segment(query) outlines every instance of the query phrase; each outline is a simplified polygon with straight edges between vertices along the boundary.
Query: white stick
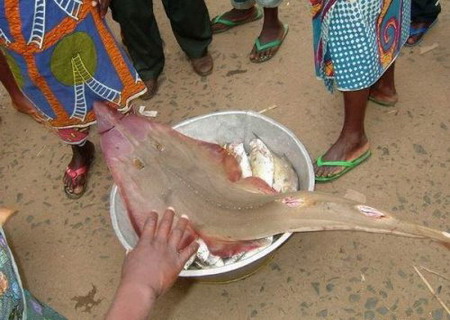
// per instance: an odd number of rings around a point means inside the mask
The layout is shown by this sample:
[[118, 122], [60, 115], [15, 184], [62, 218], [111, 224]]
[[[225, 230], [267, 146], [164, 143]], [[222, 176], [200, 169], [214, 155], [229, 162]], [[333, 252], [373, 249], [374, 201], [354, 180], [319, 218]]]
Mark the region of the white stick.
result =
[[450, 310], [440, 298], [436, 293], [434, 289], [432, 288], [430, 284], [418, 269], [416, 266], [413, 266], [416, 272], [420, 277], [422, 280], [426, 285], [430, 291], [437, 300], [446, 311], [448, 314], [449, 316], [450, 314]]
[[277, 105], [273, 105], [260, 111], [258, 112], [261, 114], [274, 109], [279, 107]]

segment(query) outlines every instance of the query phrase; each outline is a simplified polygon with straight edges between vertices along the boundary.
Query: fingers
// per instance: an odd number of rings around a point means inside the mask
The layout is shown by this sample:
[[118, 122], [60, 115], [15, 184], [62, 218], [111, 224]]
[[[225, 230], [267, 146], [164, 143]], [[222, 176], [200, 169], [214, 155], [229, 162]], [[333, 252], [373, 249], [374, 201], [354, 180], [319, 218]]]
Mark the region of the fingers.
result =
[[182, 239], [189, 221], [185, 218], [181, 217], [178, 221], [176, 225], [172, 230], [168, 241], [169, 245], [176, 249], [177, 251], [179, 248], [180, 242]]
[[141, 239], [146, 241], [150, 241], [154, 238], [158, 222], [158, 215], [156, 212], [152, 211], [147, 218], [144, 225], [141, 237]]
[[174, 213], [173, 209], [168, 208], [165, 212], [162, 219], [161, 219], [157, 232], [155, 236], [161, 240], [167, 240], [169, 236], [169, 234], [172, 228], [174, 216], [175, 213]]
[[189, 245], [179, 252], [179, 257], [181, 265], [183, 265], [184, 266], [187, 261], [192, 255], [196, 253], [199, 247], [199, 244], [195, 241], [194, 241], [189, 244]]

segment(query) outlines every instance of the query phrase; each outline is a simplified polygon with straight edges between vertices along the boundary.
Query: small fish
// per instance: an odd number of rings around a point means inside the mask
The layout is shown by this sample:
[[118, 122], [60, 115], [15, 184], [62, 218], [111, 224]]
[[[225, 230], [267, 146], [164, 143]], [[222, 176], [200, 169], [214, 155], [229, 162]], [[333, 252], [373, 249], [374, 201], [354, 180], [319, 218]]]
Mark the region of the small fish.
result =
[[245, 150], [244, 145], [243, 143], [230, 143], [225, 145], [225, 149], [231, 154], [234, 156], [237, 161], [242, 172], [242, 178], [244, 178], [252, 176], [252, 170], [249, 159]]
[[257, 177], [261, 179], [266, 182], [268, 186], [272, 187], [273, 183], [274, 175], [274, 165], [272, 153], [269, 149], [260, 139], [256, 138], [249, 142], [250, 150], [249, 157], [252, 170], [252, 176]]
[[196, 261], [197, 265], [203, 268], [208, 267], [219, 267], [224, 266], [224, 262], [221, 257], [211, 254], [206, 244], [202, 239], [198, 239], [197, 241], [199, 244], [199, 248], [196, 254], [197, 259]]
[[272, 153], [274, 165], [274, 177], [273, 188], [278, 192], [284, 193], [289, 192], [294, 192], [299, 190], [299, 181], [298, 176], [294, 169], [288, 160], [284, 157], [280, 157], [274, 153]]

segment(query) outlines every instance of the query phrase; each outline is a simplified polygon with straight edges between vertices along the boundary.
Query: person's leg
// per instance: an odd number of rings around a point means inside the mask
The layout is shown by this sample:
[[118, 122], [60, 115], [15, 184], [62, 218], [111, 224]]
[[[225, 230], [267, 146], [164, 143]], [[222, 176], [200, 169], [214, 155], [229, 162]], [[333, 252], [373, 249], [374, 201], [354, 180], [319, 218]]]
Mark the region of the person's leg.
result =
[[195, 71], [202, 76], [211, 73], [213, 66], [212, 58], [208, 53], [208, 47], [212, 40], [212, 32], [210, 22], [209, 14], [204, 0], [163, 0], [164, 7], [171, 24], [172, 29], [179, 45], [191, 60]]
[[264, 7], [264, 20], [263, 27], [259, 36], [250, 54], [250, 60], [253, 62], [263, 62], [268, 60], [272, 58], [276, 53], [278, 51], [287, 32], [287, 26], [284, 26], [282, 22], [278, 19], [278, 7], [270, 8]]
[[120, 24], [124, 43], [133, 61], [134, 66], [147, 87], [148, 92], [140, 98], [147, 99], [151, 98], [156, 93], [157, 83], [157, 79], [164, 67], [164, 57], [162, 41], [153, 11], [153, 5], [152, 0], [112, 0], [111, 5], [111, 9], [114, 20]]
[[94, 157], [95, 149], [93, 143], [87, 140], [89, 131], [89, 128], [68, 128], [66, 129], [58, 129], [57, 132], [58, 136], [65, 142], [71, 145], [72, 153], [72, 158], [65, 170], [63, 178], [64, 190], [67, 196], [72, 199], [78, 199], [83, 195], [86, 189], [88, 174]]
[[411, 5], [411, 25], [410, 36], [407, 41], [407, 45], [413, 46], [417, 44], [421, 41], [423, 37], [429, 29], [437, 20], [438, 15], [441, 11], [439, 0], [412, 0]]
[[212, 33], [218, 33], [226, 31], [235, 26], [241, 25], [250, 22], [260, 19], [262, 15], [260, 11], [255, 5], [255, 0], [231, 0], [232, 7], [234, 8], [212, 19], [211, 23], [212, 25]]
[[[365, 133], [364, 124], [365, 113], [369, 94], [369, 89], [368, 88], [356, 91], [347, 91], [343, 92], [344, 100], [345, 116], [342, 130], [338, 139], [322, 157], [323, 161], [351, 161], [363, 155], [369, 148], [369, 143]], [[316, 162], [314, 165], [315, 177], [327, 177], [336, 174], [345, 169], [343, 166], [318, 166]]]
[[12, 106], [20, 112], [27, 114], [34, 118], [36, 121], [41, 122], [41, 117], [33, 105], [28, 98], [24, 96], [17, 84], [7, 62], [4, 54], [0, 50], [0, 81], [3, 85], [7, 91], [12, 101]]
[[370, 95], [369, 99], [379, 104], [386, 106], [394, 106], [398, 101], [398, 95], [396, 90], [394, 78], [395, 62], [391, 64], [391, 65], [374, 85], [371, 86], [370, 91]]

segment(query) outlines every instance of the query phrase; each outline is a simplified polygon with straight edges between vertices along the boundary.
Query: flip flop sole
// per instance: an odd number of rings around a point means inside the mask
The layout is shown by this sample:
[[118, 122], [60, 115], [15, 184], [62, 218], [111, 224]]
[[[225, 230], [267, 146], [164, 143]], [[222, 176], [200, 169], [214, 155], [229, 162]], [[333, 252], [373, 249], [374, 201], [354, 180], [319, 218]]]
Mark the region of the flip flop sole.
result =
[[284, 23], [283, 27], [284, 31], [282, 37], [280, 38], [264, 44], [260, 44], [259, 42], [259, 38], [256, 39], [255, 44], [256, 48], [256, 52], [259, 53], [268, 49], [274, 48], [278, 48], [276, 52], [271, 56], [267, 56], [266, 58], [260, 59], [250, 59], [251, 62], [256, 63], [260, 63], [265, 62], [273, 58], [278, 51], [284, 41], [285, 38], [288, 33], [289, 29], [289, 25]]
[[[322, 183], [331, 182], [339, 178], [364, 162], [371, 156], [371, 152], [372, 151], [368, 150], [359, 157], [352, 161], [356, 162], [356, 164], [346, 167], [341, 171], [335, 174], [329, 176], [323, 177], [315, 177], [315, 181], [319, 183]], [[326, 165], [321, 165], [324, 166], [338, 166], [340, 165], [324, 164]]]
[[235, 27], [249, 23], [261, 19], [263, 16], [262, 10], [258, 7], [257, 8], [256, 15], [254, 15], [242, 21], [236, 22], [226, 19], [222, 18], [223, 15], [218, 16], [214, 17], [211, 21], [211, 27], [215, 24], [220, 24], [224, 26], [224, 27], [218, 30], [213, 31], [213, 34], [217, 34], [225, 32]]
[[369, 96], [369, 100], [379, 105], [386, 107], [394, 107], [398, 101], [386, 101], [380, 100], [371, 96]]

